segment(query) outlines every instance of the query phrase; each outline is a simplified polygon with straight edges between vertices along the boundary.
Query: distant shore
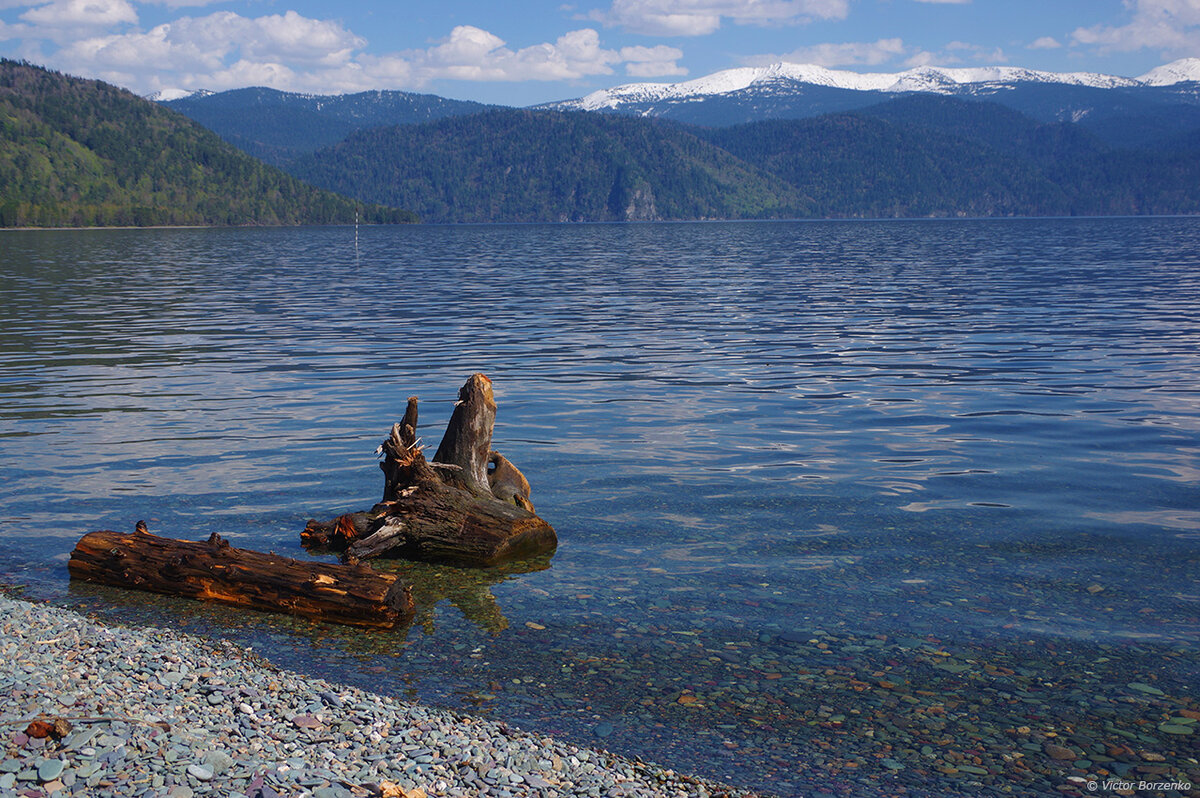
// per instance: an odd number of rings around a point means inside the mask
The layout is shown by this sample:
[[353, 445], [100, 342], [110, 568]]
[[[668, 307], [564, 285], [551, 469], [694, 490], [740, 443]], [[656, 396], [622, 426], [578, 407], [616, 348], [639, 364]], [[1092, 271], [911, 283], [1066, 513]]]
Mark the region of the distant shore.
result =
[[[140, 798], [187, 798], [198, 795], [319, 798], [449, 796], [720, 796], [750, 798], [751, 794], [614, 755], [585, 749], [483, 720], [290, 673], [224, 641], [212, 642], [162, 629], [107, 626], [70, 611], [0, 596], [0, 692], [9, 697], [0, 717], [6, 755], [0, 757], [0, 794], [38, 796], [136, 796]], [[38, 717], [70, 723], [42, 738], [28, 724]]]

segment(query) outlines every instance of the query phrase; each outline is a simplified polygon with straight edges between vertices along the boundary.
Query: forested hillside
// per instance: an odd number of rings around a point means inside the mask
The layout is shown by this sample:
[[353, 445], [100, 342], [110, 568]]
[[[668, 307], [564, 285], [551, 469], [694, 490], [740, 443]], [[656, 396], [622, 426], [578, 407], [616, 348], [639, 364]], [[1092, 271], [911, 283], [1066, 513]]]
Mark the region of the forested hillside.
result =
[[1085, 129], [1068, 123], [1041, 124], [1005, 107], [989, 103], [914, 94], [850, 114], [837, 114], [805, 120], [772, 121], [704, 131], [706, 139], [796, 186], [811, 203], [812, 216], [1006, 216], [1175, 214], [1200, 212], [1200, 160], [1184, 151], [1114, 149]]
[[777, 218], [1167, 214], [1200, 212], [1200, 160], [1184, 138], [1176, 149], [1117, 150], [1077, 124], [1040, 122], [994, 103], [914, 94], [851, 113], [831, 114], [811, 119], [766, 121], [726, 128], [700, 128], [658, 119], [581, 112], [501, 111], [417, 125], [362, 130], [339, 144], [287, 165], [290, 172], [314, 184], [366, 200], [414, 208], [427, 221], [450, 222]]
[[772, 218], [797, 214], [799, 195], [782, 180], [736, 158], [679, 126], [611, 115], [504, 110], [416, 125], [379, 128], [354, 133], [345, 142], [289, 164], [291, 173], [320, 186], [377, 202], [410, 207], [428, 221], [463, 222], [579, 221]]
[[352, 222], [357, 205], [365, 222], [415, 221], [412, 213], [357, 202], [305, 184], [242, 153], [193, 121], [123, 90], [98, 81], [78, 79], [19, 62], [0, 60], [0, 226], [215, 225], [278, 225]]

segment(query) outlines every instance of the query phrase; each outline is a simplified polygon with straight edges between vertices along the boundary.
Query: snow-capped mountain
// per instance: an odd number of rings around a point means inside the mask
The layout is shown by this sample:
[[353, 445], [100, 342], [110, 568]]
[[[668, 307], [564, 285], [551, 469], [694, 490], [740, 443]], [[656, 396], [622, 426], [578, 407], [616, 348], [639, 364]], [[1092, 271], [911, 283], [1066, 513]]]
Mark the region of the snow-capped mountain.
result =
[[[580, 99], [552, 104], [558, 108], [585, 110], [619, 109], [624, 104], [680, 100], [726, 94], [761, 86], [792, 83], [848, 90], [894, 93], [911, 92], [957, 93], [960, 87], [975, 84], [995, 84], [1038, 83], [1107, 88], [1140, 86], [1145, 80], [1083, 72], [1073, 73], [1056, 73], [1013, 67], [952, 68], [920, 67], [898, 73], [860, 73], [806, 64], [778, 63], [769, 66], [729, 69], [681, 83], [635, 83], [593, 92]], [[1195, 61], [1192, 71], [1200, 74], [1200, 59], [1187, 59], [1160, 68], [1146, 75], [1158, 77], [1157, 86], [1200, 77], [1181, 77], [1189, 73], [1187, 68], [1171, 69], [1188, 61]]]
[[198, 90], [188, 90], [176, 88], [168, 88], [159, 90], [150, 94], [145, 95], [145, 99], [155, 102], [166, 102], [188, 98], [200, 98], [212, 95], [214, 92], [202, 89]]
[[1156, 68], [1139, 77], [1138, 81], [1145, 85], [1156, 86], [1166, 86], [1189, 82], [1200, 82], [1200, 58], [1184, 58]]
[[860, 73], [805, 64], [779, 63], [770, 66], [730, 69], [680, 83], [634, 83], [594, 92], [581, 98], [539, 106], [547, 109], [589, 111], [669, 118], [681, 122], [716, 127], [774, 119], [796, 119], [864, 109], [904, 94], [926, 93], [999, 103], [1045, 123], [1080, 122], [1109, 143], [1124, 146], [1186, 132], [1200, 125], [1200, 58], [1187, 58], [1162, 66], [1136, 78], [1085, 72], [1058, 73], [1008, 66], [969, 68], [920, 67], [897, 73]]

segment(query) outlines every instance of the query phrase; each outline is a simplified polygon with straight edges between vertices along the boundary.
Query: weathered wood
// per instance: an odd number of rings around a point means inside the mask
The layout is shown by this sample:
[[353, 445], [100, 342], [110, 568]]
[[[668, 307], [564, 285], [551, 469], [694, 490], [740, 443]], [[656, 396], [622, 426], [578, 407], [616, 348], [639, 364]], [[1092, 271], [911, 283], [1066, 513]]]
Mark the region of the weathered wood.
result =
[[400, 425], [400, 436], [401, 440], [407, 447], [411, 448], [417, 444], [416, 430], [418, 423], [418, 397], [414, 396], [407, 399], [406, 411]]
[[489, 455], [488, 483], [493, 496], [504, 502], [512, 503], [532, 513], [536, 511], [529, 498], [531, 491], [530, 484], [522, 472], [510, 461], [498, 452], [492, 450]]
[[488, 482], [488, 463], [496, 409], [491, 380], [481, 373], [475, 373], [459, 391], [459, 398], [438, 449], [432, 462], [457, 466], [462, 469], [462, 477], [467, 489], [486, 494], [491, 492]]
[[309, 562], [233, 547], [214, 533], [206, 542], [181, 541], [149, 534], [141, 522], [133, 534], [103, 530], [84, 535], [72, 552], [69, 564], [70, 578], [135, 589], [231, 604], [261, 610], [294, 614], [315, 619], [368, 628], [390, 628], [411, 621], [415, 610], [409, 587], [394, 574], [379, 572], [366, 566]]
[[427, 462], [415, 436], [416, 398], [410, 398], [404, 422], [395, 425], [379, 450], [386, 456], [380, 466], [385, 476], [384, 500], [369, 511], [344, 515], [329, 522], [310, 520], [300, 538], [306, 547], [344, 551], [346, 561], [382, 556], [483, 567], [554, 551], [558, 541], [551, 525], [533, 513], [529, 483], [520, 470], [491, 447], [496, 407], [489, 378], [475, 373], [463, 387], [434, 462]]
[[436, 482], [425, 482], [399, 499], [371, 530], [371, 534], [351, 542], [346, 551], [347, 556], [361, 559], [385, 555], [407, 559], [482, 567], [495, 565], [552, 550], [558, 544], [553, 528], [541, 518], [515, 505], [480, 496]]

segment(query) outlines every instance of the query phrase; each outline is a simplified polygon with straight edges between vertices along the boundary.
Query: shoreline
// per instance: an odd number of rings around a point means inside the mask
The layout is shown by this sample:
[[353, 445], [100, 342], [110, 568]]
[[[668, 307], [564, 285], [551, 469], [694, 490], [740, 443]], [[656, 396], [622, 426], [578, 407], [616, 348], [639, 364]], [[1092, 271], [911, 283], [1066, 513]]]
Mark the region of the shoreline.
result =
[[[0, 694], [9, 697], [0, 713], [0, 795], [183, 798], [203, 795], [304, 798], [416, 798], [420, 796], [642, 796], [754, 798], [754, 794], [634, 760], [510, 728], [506, 724], [430, 707], [281, 670], [257, 655], [223, 640], [208, 640], [169, 630], [106, 625], [72, 611], [0, 594], [0, 659], [8, 665], [0, 675]], [[64, 718], [73, 727], [59, 738], [24, 733], [30, 720]]]

